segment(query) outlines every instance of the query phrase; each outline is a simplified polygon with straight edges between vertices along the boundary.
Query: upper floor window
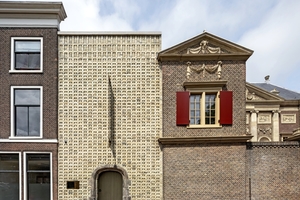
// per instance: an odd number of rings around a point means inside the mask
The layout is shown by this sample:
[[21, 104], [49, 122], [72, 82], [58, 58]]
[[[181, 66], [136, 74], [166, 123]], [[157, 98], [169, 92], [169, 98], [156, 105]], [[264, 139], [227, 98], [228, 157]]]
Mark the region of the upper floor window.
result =
[[233, 107], [232, 96], [232, 91], [223, 91], [222, 86], [227, 82], [221, 81], [217, 82], [209, 82], [187, 83], [183, 83], [187, 91], [181, 91], [176, 93], [176, 125], [185, 125], [189, 128], [208, 128], [221, 127], [221, 125], [232, 125], [232, 111]]
[[35, 87], [17, 87], [13, 86], [11, 94], [12, 98], [11, 118], [12, 122], [12, 126], [11, 131], [12, 129], [11, 137], [16, 137], [20, 138], [25, 137], [42, 137], [42, 87], [37, 86]]
[[216, 110], [216, 101], [218, 101], [217, 97], [217, 93], [211, 93], [203, 92], [199, 94], [190, 94], [190, 125], [214, 125], [219, 122], [218, 121], [218, 116], [216, 111], [218, 111], [218, 107]]
[[11, 54], [11, 68], [10, 72], [18, 72], [16, 73], [25, 72], [23, 73], [30, 72], [42, 72], [43, 54], [43, 39], [40, 37], [28, 38], [13, 37], [11, 40], [12, 45], [11, 48], [12, 49]]

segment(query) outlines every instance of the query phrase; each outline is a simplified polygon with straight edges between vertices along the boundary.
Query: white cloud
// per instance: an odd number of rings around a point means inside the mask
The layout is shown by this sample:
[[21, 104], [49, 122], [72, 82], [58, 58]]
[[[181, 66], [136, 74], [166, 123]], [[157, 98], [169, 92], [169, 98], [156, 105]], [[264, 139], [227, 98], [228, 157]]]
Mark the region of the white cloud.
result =
[[218, 36], [254, 50], [254, 54], [250, 58], [247, 63], [247, 81], [254, 82], [262, 82], [265, 75], [271, 75], [271, 83], [295, 90], [300, 92], [300, 84], [290, 78], [296, 79], [298, 74], [300, 74], [298, 54], [300, 46], [299, 34], [300, 28], [298, 20], [300, 16], [298, 9], [300, 6], [300, 1], [276, 0], [247, 0], [243, 1], [237, 0], [216, 0], [214, 1], [208, 0], [98, 0], [62, 0], [68, 17], [61, 25], [61, 31], [162, 31], [162, 45], [163, 49], [167, 48], [202, 33], [203, 29]]

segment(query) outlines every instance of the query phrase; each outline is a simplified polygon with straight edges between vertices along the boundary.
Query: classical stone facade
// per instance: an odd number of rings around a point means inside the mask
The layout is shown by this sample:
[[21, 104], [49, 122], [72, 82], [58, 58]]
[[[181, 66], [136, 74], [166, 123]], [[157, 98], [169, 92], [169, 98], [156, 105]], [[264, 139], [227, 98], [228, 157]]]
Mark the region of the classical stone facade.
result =
[[271, 84], [267, 82], [265, 83], [246, 83], [246, 116], [247, 122], [246, 129], [249, 134], [254, 135], [251, 141], [255, 142], [257, 141], [266, 142], [275, 142], [293, 139], [294, 133], [300, 126], [299, 114], [300, 110], [299, 108], [300, 104], [300, 94]]
[[[162, 185], [161, 168], [162, 170], [161, 152], [157, 141], [161, 134], [162, 127], [161, 112], [161, 73], [156, 58], [156, 53], [161, 49], [161, 33], [101, 33], [85, 34], [60, 32], [58, 37], [59, 53], [59, 154], [58, 162], [59, 186], [58, 192], [60, 199], [96, 199], [98, 195], [97, 182], [102, 171], [117, 171], [121, 173], [124, 181], [123, 187], [123, 199], [161, 199]], [[80, 189], [67, 189], [67, 181], [79, 181]]]

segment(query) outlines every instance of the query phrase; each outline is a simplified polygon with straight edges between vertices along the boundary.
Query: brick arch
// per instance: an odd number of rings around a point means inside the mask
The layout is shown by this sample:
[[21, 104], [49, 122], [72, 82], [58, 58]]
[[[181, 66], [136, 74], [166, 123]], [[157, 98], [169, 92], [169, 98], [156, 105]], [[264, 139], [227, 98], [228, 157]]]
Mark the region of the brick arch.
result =
[[124, 168], [119, 165], [115, 165], [109, 164], [107, 165], [105, 165], [97, 167], [93, 172], [92, 175], [90, 182], [91, 186], [91, 194], [89, 198], [89, 200], [97, 200], [97, 196], [98, 180], [100, 174], [104, 172], [117, 172], [121, 174], [122, 175], [123, 185], [123, 200], [129, 200], [131, 199], [129, 193], [129, 187], [130, 181], [128, 180], [128, 176], [127, 172]]

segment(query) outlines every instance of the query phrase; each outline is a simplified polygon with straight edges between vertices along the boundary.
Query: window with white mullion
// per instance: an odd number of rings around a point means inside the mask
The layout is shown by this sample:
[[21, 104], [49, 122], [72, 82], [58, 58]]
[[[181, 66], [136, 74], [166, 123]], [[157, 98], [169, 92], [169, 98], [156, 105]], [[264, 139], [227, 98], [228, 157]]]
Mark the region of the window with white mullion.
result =
[[215, 115], [216, 117], [215, 108], [215, 104], [216, 94], [206, 94], [205, 97], [205, 124], [215, 124]]
[[201, 95], [199, 94], [195, 95], [190, 95], [190, 124], [200, 124], [201, 120]]

